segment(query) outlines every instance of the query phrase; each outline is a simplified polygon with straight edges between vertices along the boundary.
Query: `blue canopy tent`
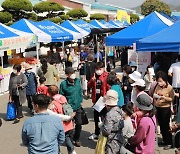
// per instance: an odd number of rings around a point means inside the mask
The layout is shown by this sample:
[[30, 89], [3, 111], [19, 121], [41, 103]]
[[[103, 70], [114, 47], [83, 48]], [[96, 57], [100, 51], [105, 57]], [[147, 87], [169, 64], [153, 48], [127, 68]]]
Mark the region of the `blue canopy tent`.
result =
[[110, 28], [119, 28], [119, 27], [109, 23], [109, 22], [104, 21], [106, 20], [101, 20], [100, 23], [101, 23], [107, 27]]
[[118, 32], [110, 36], [106, 37], [106, 45], [109, 46], [131, 46], [138, 40], [154, 34], [172, 25], [174, 23], [157, 12], [154, 12], [147, 16], [143, 19], [121, 31]]
[[71, 33], [65, 29], [57, 25], [52, 22], [47, 20], [39, 22], [33, 22], [26, 19], [21, 19], [21, 20], [17, 22], [10, 26], [16, 29], [21, 30], [27, 32], [36, 34], [38, 38], [38, 42], [47, 42], [45, 43], [54, 42], [63, 42], [72, 40], [76, 39], [74, 33]]
[[177, 22], [171, 26], [155, 34], [145, 38], [137, 41], [136, 43], [137, 51], [149, 51], [172, 52], [179, 52], [180, 50], [180, 21]]
[[95, 28], [97, 27], [93, 26], [90, 24], [81, 19], [80, 20], [74, 21], [74, 24], [81, 28], [90, 33], [91, 32], [91, 28]]
[[109, 28], [97, 20], [93, 20], [89, 23], [92, 25], [98, 28]]
[[64, 21], [60, 26], [61, 26], [72, 31], [76, 32], [81, 33], [82, 38], [81, 36], [82, 39], [83, 37], [89, 35], [90, 32], [83, 29], [79, 27], [75, 24], [72, 22], [68, 20]]
[[112, 25], [116, 26], [120, 28], [123, 28], [124, 27], [122, 23], [121, 25], [112, 20], [111, 20], [108, 22]]

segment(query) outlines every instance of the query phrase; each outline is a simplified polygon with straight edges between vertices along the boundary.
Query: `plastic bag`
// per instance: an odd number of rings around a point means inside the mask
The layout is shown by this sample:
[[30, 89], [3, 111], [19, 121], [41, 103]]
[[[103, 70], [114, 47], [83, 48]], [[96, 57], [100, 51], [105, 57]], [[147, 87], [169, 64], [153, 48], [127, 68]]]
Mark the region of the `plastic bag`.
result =
[[82, 87], [83, 90], [87, 90], [87, 85], [88, 81], [87, 80], [83, 80]]
[[96, 154], [105, 154], [105, 146], [107, 141], [107, 137], [105, 137], [102, 135], [100, 135], [96, 146], [95, 153]]
[[7, 110], [6, 119], [8, 120], [12, 120], [16, 118], [16, 108], [14, 103], [10, 102], [7, 104]]

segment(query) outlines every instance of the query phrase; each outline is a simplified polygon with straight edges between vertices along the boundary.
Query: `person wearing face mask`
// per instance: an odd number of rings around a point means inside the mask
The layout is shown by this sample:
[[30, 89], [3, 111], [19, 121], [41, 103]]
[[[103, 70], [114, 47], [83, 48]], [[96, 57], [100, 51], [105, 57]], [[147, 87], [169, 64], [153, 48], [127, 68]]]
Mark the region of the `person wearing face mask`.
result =
[[132, 87], [130, 82], [129, 81], [129, 74], [133, 73], [132, 72], [132, 68], [128, 65], [126, 65], [123, 67], [123, 71], [122, 84], [122, 89], [124, 96], [124, 104], [128, 104], [130, 102], [131, 98]]
[[25, 72], [24, 74], [26, 75], [28, 82], [28, 84], [26, 86], [26, 96], [28, 104], [28, 108], [30, 109], [30, 113], [33, 114], [34, 114], [34, 112], [32, 102], [32, 97], [36, 94], [37, 88], [37, 80], [36, 76], [34, 72], [32, 72], [32, 68], [30, 64], [27, 63], [25, 66]]
[[[49, 63], [50, 62], [53, 60], [56, 64], [60, 64], [61, 60], [60, 54], [57, 52], [56, 46], [52, 46], [50, 52], [48, 59]], [[59, 69], [58, 68], [58, 70], [59, 70]]]
[[9, 85], [9, 101], [14, 102], [16, 107], [16, 113], [17, 111], [16, 118], [14, 121], [14, 124], [19, 122], [21, 117], [23, 117], [22, 110], [22, 104], [26, 102], [26, 88], [25, 88], [28, 83], [26, 76], [25, 77], [24, 73], [21, 73], [21, 65], [17, 64], [16, 63], [13, 67], [13, 71], [10, 76]]
[[167, 76], [164, 72], [160, 71], [156, 74], [156, 80], [158, 84], [157, 85], [154, 91], [154, 96], [153, 94], [154, 101], [155, 107], [156, 105], [157, 113], [157, 119], [159, 123], [162, 136], [163, 140], [160, 144], [165, 146], [164, 149], [167, 150], [171, 148], [172, 146], [172, 135], [170, 131], [170, 127], [169, 122], [170, 124], [171, 109], [171, 105], [173, 101], [174, 97], [174, 92], [172, 87], [168, 82], [168, 78]]
[[68, 102], [71, 106], [73, 110], [76, 114], [74, 118], [75, 122], [75, 130], [73, 138], [75, 146], [80, 147], [81, 145], [80, 141], [80, 137], [82, 126], [82, 120], [81, 116], [82, 110], [82, 105], [81, 105], [83, 101], [82, 88], [81, 89], [80, 79], [76, 78], [76, 75], [74, 69], [71, 67], [69, 67], [65, 69], [65, 73], [67, 77], [64, 81], [62, 81], [60, 85], [60, 89], [59, 93], [64, 96], [65, 96]]
[[[107, 80], [108, 74], [105, 70], [104, 67], [104, 63], [102, 62], [97, 62], [95, 66], [95, 71], [94, 75], [90, 80], [88, 83], [88, 88], [92, 88], [92, 101], [94, 105], [102, 95], [102, 98], [110, 88], [111, 87], [107, 84]], [[89, 138], [90, 140], [97, 139], [100, 133], [100, 129], [98, 125], [99, 120], [100, 116], [101, 118], [105, 117], [106, 113], [106, 108], [105, 108], [99, 113], [98, 111], [94, 110], [94, 115], [95, 129], [95, 133], [90, 136]]]

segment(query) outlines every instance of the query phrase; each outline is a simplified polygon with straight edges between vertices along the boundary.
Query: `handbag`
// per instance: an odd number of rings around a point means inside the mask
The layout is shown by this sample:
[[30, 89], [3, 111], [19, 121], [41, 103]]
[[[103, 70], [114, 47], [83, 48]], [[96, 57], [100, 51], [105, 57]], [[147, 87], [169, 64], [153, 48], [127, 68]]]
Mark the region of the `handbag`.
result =
[[10, 102], [7, 104], [7, 110], [6, 119], [8, 120], [12, 120], [16, 118], [16, 108], [14, 103]]
[[95, 154], [105, 154], [105, 146], [107, 141], [107, 137], [105, 137], [102, 135], [100, 135], [96, 145]]
[[124, 147], [128, 150], [133, 153], [135, 153], [135, 147], [133, 146], [128, 142], [125, 144], [124, 143]]
[[86, 114], [83, 108], [81, 106], [81, 121], [82, 121], [81, 125], [87, 125], [89, 122]]

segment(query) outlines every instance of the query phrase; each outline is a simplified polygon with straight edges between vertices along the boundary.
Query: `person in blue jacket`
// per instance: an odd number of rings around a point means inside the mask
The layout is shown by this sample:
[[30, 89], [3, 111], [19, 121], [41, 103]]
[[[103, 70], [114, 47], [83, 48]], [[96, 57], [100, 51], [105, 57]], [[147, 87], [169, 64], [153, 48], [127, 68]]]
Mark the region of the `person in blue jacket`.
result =
[[118, 94], [118, 106], [121, 107], [124, 105], [124, 98], [123, 93], [120, 86], [120, 82], [116, 75], [116, 72], [113, 71], [108, 75], [107, 82], [111, 87], [111, 90], [115, 90]]

